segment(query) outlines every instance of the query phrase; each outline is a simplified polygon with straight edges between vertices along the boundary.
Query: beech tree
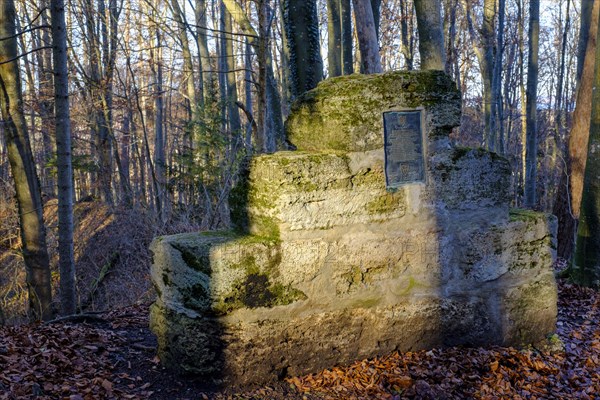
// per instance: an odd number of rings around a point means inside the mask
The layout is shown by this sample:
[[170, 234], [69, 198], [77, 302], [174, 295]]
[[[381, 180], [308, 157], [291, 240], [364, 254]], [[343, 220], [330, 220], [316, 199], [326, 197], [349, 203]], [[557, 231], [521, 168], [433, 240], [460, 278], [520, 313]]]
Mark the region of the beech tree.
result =
[[382, 67], [381, 63], [377, 33], [371, 2], [368, 0], [353, 0], [353, 3], [357, 34], [359, 45], [362, 68], [365, 74], [369, 74], [382, 72]]
[[[596, 89], [600, 87], [600, 46], [596, 46], [595, 53], [595, 65], [593, 83], [591, 113], [587, 157], [584, 176], [580, 215], [575, 252], [570, 276], [577, 284], [594, 287], [600, 287], [600, 91]], [[600, 39], [600, 35], [596, 34], [596, 43]]]
[[581, 0], [581, 14], [580, 29], [577, 59], [577, 104], [573, 114], [573, 122], [568, 141], [568, 150], [561, 175], [558, 193], [552, 212], [558, 217], [558, 256], [570, 260], [575, 244], [576, 224], [579, 214], [583, 189], [583, 176], [587, 154], [589, 130], [591, 120], [593, 83], [596, 55], [596, 38], [600, 13], [600, 0]]
[[15, 25], [16, 18], [14, 0], [2, 0], [0, 4], [0, 105], [8, 156], [14, 183], [18, 205], [23, 257], [25, 262], [27, 283], [29, 296], [29, 312], [32, 319], [50, 320], [53, 314], [51, 307], [52, 296], [51, 289], [51, 279], [46, 240], [46, 233], [42, 214], [43, 208], [40, 189], [23, 108], [20, 71], [18, 63], [17, 40]]
[[441, 11], [441, 4], [440, 0], [414, 0], [414, 4], [417, 18], [417, 24], [419, 35], [419, 51], [421, 59], [421, 69], [426, 70], [445, 70], [445, 59], [444, 40], [442, 28]]

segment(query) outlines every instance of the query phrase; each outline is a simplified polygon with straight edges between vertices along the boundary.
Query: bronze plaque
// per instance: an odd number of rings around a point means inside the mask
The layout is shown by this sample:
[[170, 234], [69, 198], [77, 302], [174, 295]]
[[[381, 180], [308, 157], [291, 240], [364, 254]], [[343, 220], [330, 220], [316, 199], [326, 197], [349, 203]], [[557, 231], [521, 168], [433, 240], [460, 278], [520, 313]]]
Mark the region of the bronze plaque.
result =
[[384, 135], [386, 189], [396, 189], [403, 184], [410, 183], [421, 182], [425, 182], [425, 168], [422, 127], [422, 112], [418, 110], [413, 111], [396, 111], [384, 112]]

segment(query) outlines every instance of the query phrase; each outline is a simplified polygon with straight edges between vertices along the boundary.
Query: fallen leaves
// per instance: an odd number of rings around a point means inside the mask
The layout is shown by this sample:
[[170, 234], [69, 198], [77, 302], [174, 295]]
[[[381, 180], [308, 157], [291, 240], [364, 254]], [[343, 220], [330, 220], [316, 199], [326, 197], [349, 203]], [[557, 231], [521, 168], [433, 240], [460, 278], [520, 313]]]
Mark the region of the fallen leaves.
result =
[[52, 323], [0, 328], [0, 399], [63, 399], [78, 400], [101, 399], [146, 399], [150, 393], [141, 388], [144, 382], [137, 382], [133, 388], [121, 387], [116, 383], [124, 380], [113, 373], [115, 356], [128, 344], [110, 324], [97, 325], [62, 323]]
[[408, 398], [453, 399], [471, 398], [480, 399], [506, 398], [517, 399], [537, 399], [554, 398], [587, 399], [600, 398], [600, 294], [592, 290], [578, 287], [563, 282], [559, 286], [559, 310], [558, 335], [565, 345], [565, 351], [553, 353], [529, 349], [521, 350], [513, 348], [452, 348], [415, 352], [397, 353], [367, 361], [362, 361], [345, 368], [336, 368], [307, 376], [291, 378], [289, 382], [300, 391], [306, 393], [316, 393], [325, 398], [378, 398], [385, 399]]
[[306, 376], [288, 378], [287, 385], [257, 388], [244, 392], [227, 389], [223, 392], [207, 392], [189, 380], [176, 378], [161, 369], [150, 342], [143, 340], [151, 336], [148, 329], [147, 307], [139, 306], [103, 314], [104, 323], [92, 324], [63, 323], [0, 328], [0, 399], [60, 399], [79, 400], [102, 399], [267, 399], [402, 399], [407, 398], [430, 399], [496, 399], [598, 399], [600, 395], [600, 293], [560, 282], [559, 289], [559, 317], [557, 332], [564, 345], [564, 351], [552, 353], [537, 350], [496, 347], [486, 348], [453, 348], [391, 354], [373, 359], [360, 361], [345, 367], [337, 367]]

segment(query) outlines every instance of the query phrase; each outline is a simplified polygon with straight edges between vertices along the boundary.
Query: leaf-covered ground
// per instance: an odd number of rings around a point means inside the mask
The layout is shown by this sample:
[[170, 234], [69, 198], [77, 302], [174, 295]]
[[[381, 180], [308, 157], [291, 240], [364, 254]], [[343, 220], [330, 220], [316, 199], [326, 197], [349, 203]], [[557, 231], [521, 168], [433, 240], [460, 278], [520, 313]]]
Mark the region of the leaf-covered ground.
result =
[[385, 357], [361, 361], [343, 368], [335, 368], [304, 377], [294, 377], [270, 386], [243, 390], [230, 388], [219, 392], [198, 380], [174, 376], [162, 369], [155, 356], [155, 341], [147, 327], [147, 306], [138, 306], [90, 317], [86, 320], [57, 322], [49, 324], [0, 328], [0, 399], [206, 399], [210, 398], [329, 399], [400, 399], [404, 398], [443, 399], [465, 398], [500, 399], [587, 399], [600, 398], [600, 295], [592, 290], [580, 288], [560, 282], [558, 335], [564, 343], [564, 351], [554, 353], [498, 347], [490, 348], [459, 348], [391, 354]]

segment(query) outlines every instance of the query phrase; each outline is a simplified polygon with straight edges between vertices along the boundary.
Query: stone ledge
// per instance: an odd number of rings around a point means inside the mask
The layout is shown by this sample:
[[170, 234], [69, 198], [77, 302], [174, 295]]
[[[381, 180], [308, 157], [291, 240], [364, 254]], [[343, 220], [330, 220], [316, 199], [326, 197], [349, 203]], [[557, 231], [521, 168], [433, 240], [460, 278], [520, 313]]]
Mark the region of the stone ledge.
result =
[[424, 107], [426, 118], [425, 124], [430, 136], [448, 136], [452, 128], [460, 125], [461, 105], [460, 93], [451, 79], [441, 71], [396, 71], [391, 73], [368, 75], [353, 75], [329, 79], [322, 82], [314, 89], [306, 93], [297, 100], [292, 107], [292, 111], [286, 123], [286, 131], [289, 139], [300, 150], [320, 151], [327, 150], [336, 150], [348, 152], [372, 150], [383, 147], [383, 125], [381, 112], [398, 109]]
[[[157, 238], [152, 245], [154, 260], [152, 278], [160, 297], [152, 309], [151, 324], [159, 342], [159, 355], [166, 365], [181, 372], [200, 374], [231, 384], [262, 383], [287, 375], [314, 372], [320, 369], [398, 350], [404, 351], [450, 345], [476, 345], [487, 344], [518, 345], [537, 342], [553, 332], [556, 316], [556, 288], [551, 267], [556, 220], [545, 214], [516, 210], [504, 222], [483, 226], [457, 227], [453, 230], [430, 230], [397, 232], [392, 236], [374, 232], [359, 237], [350, 231], [336, 238], [278, 241], [268, 238], [224, 232], [209, 234], [184, 234]], [[451, 240], [462, 243], [451, 252], [442, 243]], [[471, 258], [476, 251], [484, 253]]]
[[430, 218], [426, 210], [439, 207], [455, 212], [463, 210], [486, 210], [490, 213], [499, 208], [505, 216], [508, 209], [510, 168], [507, 160], [493, 153], [481, 149], [451, 148], [435, 154], [428, 163], [427, 183], [406, 185], [395, 192], [386, 191], [383, 167], [383, 149], [374, 150], [368, 153], [312, 152], [279, 152], [274, 154], [255, 157], [249, 165], [248, 177], [234, 189], [230, 201], [233, 217], [241, 231], [263, 236], [278, 238], [285, 231], [320, 230], [356, 224], [367, 224], [402, 219], [408, 212]]

